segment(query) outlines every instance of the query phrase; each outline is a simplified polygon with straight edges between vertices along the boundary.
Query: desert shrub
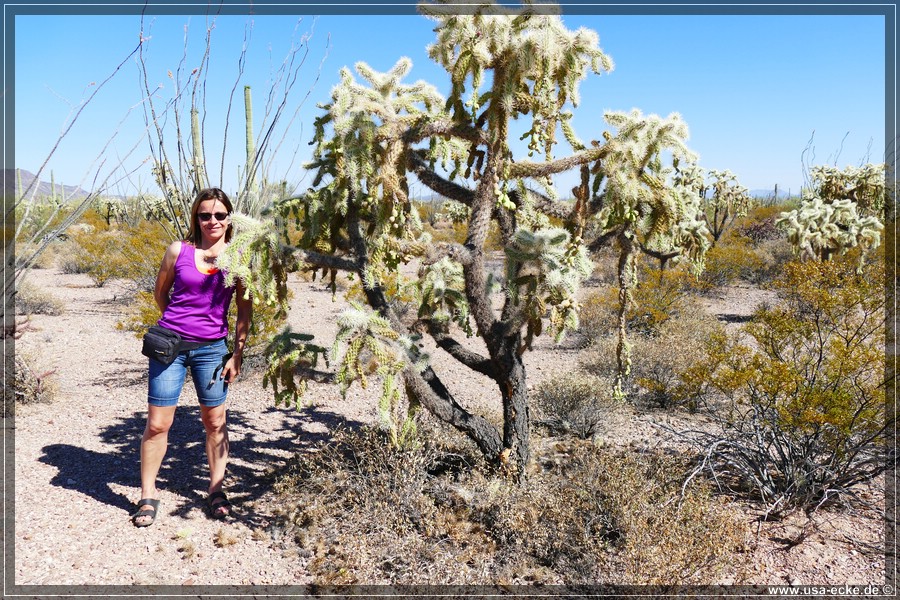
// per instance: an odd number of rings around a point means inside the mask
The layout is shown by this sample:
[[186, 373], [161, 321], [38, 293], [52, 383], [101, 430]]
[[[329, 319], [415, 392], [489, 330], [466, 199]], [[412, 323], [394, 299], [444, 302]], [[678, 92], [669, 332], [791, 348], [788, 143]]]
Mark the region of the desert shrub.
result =
[[26, 280], [21, 284], [16, 292], [15, 299], [16, 312], [23, 315], [40, 314], [55, 316], [63, 314], [65, 310], [65, 303], [61, 300], [53, 295], [48, 291], [40, 288]]
[[[48, 245], [37, 257], [31, 264], [31, 268], [36, 269], [49, 269], [55, 267], [64, 253], [65, 244], [56, 239]], [[41, 244], [37, 242], [27, 242], [23, 243], [16, 243], [15, 248], [16, 263], [17, 267], [21, 267], [32, 254], [38, 250]]]
[[125, 270], [125, 263], [119, 250], [121, 240], [117, 232], [111, 231], [78, 232], [73, 238], [76, 244], [76, 248], [73, 257], [76, 272], [87, 274], [97, 287], [102, 287], [110, 280], [120, 276]]
[[572, 434], [581, 438], [591, 438], [599, 433], [609, 418], [609, 414], [616, 402], [612, 397], [612, 380], [581, 371], [575, 371], [556, 376], [542, 382], [535, 388], [531, 406], [535, 409], [534, 422], [556, 433]]
[[390, 450], [383, 433], [369, 428], [359, 432], [339, 431], [331, 442], [293, 460], [275, 485], [284, 503], [278, 531], [297, 542], [316, 581], [323, 584], [369, 583], [374, 584], [577, 584], [582, 583], [687, 584], [713, 581], [744, 543], [745, 529], [721, 501], [712, 498], [706, 483], [696, 480], [681, 493], [689, 462], [661, 454], [615, 453], [584, 442], [558, 442], [538, 454], [526, 481], [520, 484], [470, 466], [477, 463], [477, 450], [458, 447], [427, 435], [417, 447], [401, 451]]
[[702, 273], [694, 286], [695, 290], [702, 293], [714, 293], [717, 288], [733, 284], [739, 281], [751, 281], [755, 278], [755, 274], [765, 268], [766, 264], [749, 239], [732, 233], [723, 237], [717, 245], [707, 252]]
[[123, 279], [131, 292], [152, 291], [161, 258], [169, 241], [160, 224], [153, 222], [142, 222], [135, 226], [124, 225], [114, 228], [86, 230], [75, 233], [72, 237], [76, 245], [73, 255], [74, 271], [87, 274], [99, 288], [112, 279]]
[[651, 405], [663, 408], [684, 406], [692, 410], [697, 409], [697, 398], [685, 397], [679, 390], [680, 378], [679, 374], [692, 365], [696, 359], [696, 354], [703, 344], [713, 333], [722, 331], [723, 327], [714, 317], [705, 313], [698, 306], [697, 310], [675, 319], [668, 320], [662, 324], [657, 334], [652, 336], [643, 335], [634, 341], [632, 376], [639, 389], [638, 398]]
[[782, 239], [786, 239], [783, 231], [776, 226], [776, 222], [786, 207], [779, 205], [764, 205], [753, 207], [747, 214], [736, 222], [734, 230], [738, 236], [746, 238], [753, 244], [757, 246], [764, 242]]
[[784, 237], [760, 242], [754, 251], [760, 260], [758, 267], [745, 275], [749, 283], [760, 286], [768, 286], [782, 271], [787, 263], [794, 261], [796, 257], [791, 246]]
[[116, 328], [119, 330], [129, 331], [135, 333], [136, 337], [142, 337], [149, 327], [157, 322], [161, 315], [158, 307], [155, 301], [153, 293], [148, 291], [140, 291], [135, 296], [129, 306], [125, 309], [123, 319], [116, 323]]
[[731, 512], [723, 498], [714, 498], [705, 481], [695, 486], [683, 486], [690, 462], [686, 457], [672, 456], [662, 452], [636, 453], [606, 451], [584, 445], [580, 450], [572, 453], [571, 477], [581, 479], [605, 513], [609, 515], [614, 551], [605, 559], [607, 573], [599, 575], [601, 582], [634, 585], [660, 585], [708, 583], [734, 561], [736, 554], [743, 550], [747, 531], [742, 519]]
[[811, 508], [843, 496], [855, 484], [870, 479], [887, 468], [886, 432], [891, 425], [884, 411], [885, 368], [884, 351], [884, 267], [871, 262], [858, 274], [856, 261], [848, 257], [826, 263], [815, 261], [789, 263], [773, 285], [779, 294], [779, 304], [758, 308], [738, 339], [714, 333], [694, 364], [680, 373], [681, 382], [675, 394], [710, 401], [723, 398], [726, 402], [711, 412], [720, 425], [720, 432], [691, 436], [707, 456], [704, 465], [723, 483], [732, 483], [735, 490], [750, 491], [774, 511], [794, 507]]
[[[692, 307], [687, 294], [688, 290], [696, 285], [694, 274], [684, 265], [661, 270], [644, 262], [639, 269], [638, 284], [632, 291], [632, 302], [626, 313], [627, 327], [630, 332], [652, 334], [666, 321], [681, 314]], [[617, 286], [605, 286], [584, 298], [579, 315], [580, 330], [589, 342], [594, 342], [617, 330], [616, 315], [619, 291]]]
[[155, 221], [143, 221], [135, 225], [123, 225], [118, 228], [121, 238], [121, 243], [118, 250], [121, 255], [122, 270], [118, 273], [118, 278], [124, 281], [128, 292], [135, 294], [140, 291], [152, 292], [165, 249], [171, 241], [161, 224]]
[[[723, 331], [722, 327], [714, 317], [705, 313], [697, 303], [688, 299], [681, 315], [665, 320], [653, 333], [641, 333], [632, 338], [632, 361], [630, 375], [625, 381], [625, 390], [633, 402], [664, 408], [685, 407], [693, 410], [697, 408], [697, 398], [688, 393], [684, 387], [682, 376], [683, 371], [693, 365], [708, 338], [715, 332]], [[616, 339], [611, 334], [599, 339], [581, 355], [579, 365], [581, 370], [602, 379], [613, 378], [617, 367], [615, 352]]]

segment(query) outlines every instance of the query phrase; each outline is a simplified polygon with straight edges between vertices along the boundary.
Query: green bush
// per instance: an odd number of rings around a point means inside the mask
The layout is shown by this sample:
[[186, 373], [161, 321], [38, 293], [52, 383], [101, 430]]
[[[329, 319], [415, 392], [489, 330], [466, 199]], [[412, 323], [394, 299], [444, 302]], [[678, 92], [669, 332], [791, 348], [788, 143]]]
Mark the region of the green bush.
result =
[[132, 292], [152, 290], [162, 257], [169, 241], [162, 227], [156, 222], [142, 222], [134, 227], [126, 225], [107, 229], [97, 229], [77, 232], [72, 237], [76, 245], [73, 258], [75, 272], [86, 273], [98, 287], [102, 287], [111, 279], [121, 279], [128, 283]]
[[714, 293], [716, 289], [742, 281], [749, 282], [755, 278], [755, 274], [767, 267], [763, 259], [748, 238], [736, 235], [725, 235], [719, 243], [707, 252], [703, 271], [694, 289], [702, 293]]
[[[812, 508], [845, 495], [854, 484], [871, 479], [887, 467], [886, 433], [893, 425], [884, 410], [885, 370], [884, 347], [885, 325], [884, 266], [870, 262], [861, 273], [852, 257], [826, 262], [790, 262], [773, 285], [779, 296], [778, 304], [758, 309], [737, 340], [718, 333], [711, 335], [695, 363], [682, 371], [674, 395], [706, 401], [720, 425], [720, 432], [694, 435], [694, 440], [703, 450], [706, 465], [722, 483], [734, 483], [734, 489], [751, 491], [774, 510], [796, 507]], [[724, 399], [724, 405], [713, 404]]]
[[642, 336], [636, 340], [633, 350], [633, 363], [632, 376], [639, 389], [638, 397], [650, 405], [665, 408], [684, 406], [692, 410], [697, 408], [696, 398], [684, 397], [676, 391], [680, 382], [679, 373], [688, 368], [694, 363], [698, 349], [702, 347], [703, 342], [715, 332], [723, 332], [723, 327], [714, 316], [710, 316], [697, 306], [697, 310], [680, 317], [668, 320], [662, 325], [656, 336]]

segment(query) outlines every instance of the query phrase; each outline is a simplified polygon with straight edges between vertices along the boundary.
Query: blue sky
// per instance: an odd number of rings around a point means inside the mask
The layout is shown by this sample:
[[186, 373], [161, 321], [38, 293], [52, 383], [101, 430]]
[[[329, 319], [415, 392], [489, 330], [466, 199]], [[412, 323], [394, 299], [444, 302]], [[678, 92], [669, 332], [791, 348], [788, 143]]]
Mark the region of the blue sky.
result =
[[[598, 138], [604, 126], [603, 111], [640, 109], [645, 113], [680, 113], [690, 128], [689, 146], [699, 154], [701, 167], [732, 170], [747, 188], [799, 192], [803, 179], [803, 153], [811, 141], [815, 154], [806, 162], [845, 165], [884, 160], [885, 104], [884, 17], [857, 15], [731, 15], [563, 15], [564, 22], [571, 30], [583, 25], [598, 32], [602, 49], [616, 62], [613, 73], [587, 76], [573, 125], [582, 139]], [[421, 16], [219, 16], [213, 31], [207, 102], [206, 136], [208, 148], [221, 148], [225, 104], [235, 81], [237, 60], [247, 24], [253, 22], [246, 69], [234, 99], [222, 187], [232, 188], [243, 152], [243, 84], [252, 86], [258, 136], [268, 86], [291, 43], [310, 33], [308, 55], [286, 111], [292, 114], [306, 93], [310, 92], [278, 153], [279, 160], [269, 173], [305, 187], [301, 163], [307, 158], [317, 103], [327, 100], [340, 68], [361, 60], [384, 72], [402, 56], [410, 57], [414, 66], [406, 81], [425, 79], [446, 94], [449, 77], [427, 58], [425, 46], [433, 40], [432, 22]], [[132, 15], [51, 15], [48, 8], [41, 14], [15, 16], [15, 166], [36, 172], [75, 110], [137, 45], [141, 17]], [[123, 164], [137, 173], [111, 193], [153, 192], [154, 186], [148, 171], [138, 167], [149, 155], [149, 146], [140, 140], [145, 128], [139, 70], [132, 59], [96, 94], [48, 164], [42, 178], [49, 181], [51, 168], [56, 181], [89, 188], [102, 153], [106, 158], [99, 171], [104, 175], [137, 144]], [[158, 93], [168, 98], [173, 84], [166, 71], [177, 69], [188, 33], [187, 70], [199, 64], [208, 20], [204, 14], [145, 17], [145, 46], [152, 87], [163, 84]], [[207, 159], [218, 177], [219, 156], [211, 150]], [[312, 85], [324, 58], [318, 83]], [[115, 130], [116, 138], [102, 151]]]

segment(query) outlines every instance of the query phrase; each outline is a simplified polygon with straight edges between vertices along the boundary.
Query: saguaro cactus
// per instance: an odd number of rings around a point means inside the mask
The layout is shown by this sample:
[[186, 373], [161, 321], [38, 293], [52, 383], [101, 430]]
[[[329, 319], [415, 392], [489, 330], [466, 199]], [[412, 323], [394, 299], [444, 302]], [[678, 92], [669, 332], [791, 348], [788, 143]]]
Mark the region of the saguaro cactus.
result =
[[256, 180], [256, 158], [253, 128], [253, 120], [251, 90], [251, 86], [244, 86], [245, 115], [246, 153], [247, 190], [251, 193], [256, 193], [257, 189]]

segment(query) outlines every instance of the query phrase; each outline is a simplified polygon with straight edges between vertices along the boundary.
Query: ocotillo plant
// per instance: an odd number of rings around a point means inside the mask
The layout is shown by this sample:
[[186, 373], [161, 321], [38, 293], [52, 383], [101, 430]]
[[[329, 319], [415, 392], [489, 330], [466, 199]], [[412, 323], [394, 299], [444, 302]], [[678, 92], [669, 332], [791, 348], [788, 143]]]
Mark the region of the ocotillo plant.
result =
[[[611, 113], [606, 119], [620, 131], [606, 141], [580, 142], [571, 126], [571, 107], [579, 102], [578, 84], [586, 75], [612, 70], [612, 60], [599, 48], [597, 33], [584, 29], [569, 31], [558, 16], [486, 4], [472, 14], [458, 15], [436, 3], [419, 6], [436, 24], [436, 39], [427, 52], [450, 76], [450, 95], [445, 99], [429, 82], [402, 83], [413, 65], [404, 57], [387, 73], [378, 73], [362, 61], [354, 66], [361, 82], [346, 68], [315, 124], [314, 181], [306, 193], [276, 206], [284, 222], [295, 220], [303, 233], [296, 247], [286, 245], [286, 232], [279, 232], [280, 248], [273, 248], [274, 221], [241, 247], [232, 244], [227, 257], [237, 269], [260, 251], [277, 260], [280, 270], [291, 255], [316, 268], [347, 271], [359, 276], [370, 312], [357, 309], [342, 325], [334, 355], [343, 384], [364, 380], [365, 374], [381, 368], [384, 396], [396, 401], [395, 390], [404, 389], [412, 407], [420, 405], [469, 436], [492, 463], [510, 463], [520, 475], [529, 461], [529, 418], [523, 353], [548, 329], [558, 339], [577, 325], [579, 283], [591, 272], [587, 248], [615, 238], [623, 248], [622, 276], [625, 280], [635, 242], [667, 244], [699, 260], [706, 245], [702, 221], [691, 221], [687, 191], [670, 189], [658, 162], [663, 150], [690, 156], [683, 143], [687, 132], [680, 118]], [[438, 347], [469, 369], [492, 380], [503, 415], [502, 429], [458, 403], [433, 366], [423, 361], [413, 337], [417, 330], [431, 335]], [[467, 207], [465, 243], [432, 243], [408, 194], [411, 174], [428, 188]], [[400, 264], [419, 263], [419, 274], [401, 287], [418, 289], [418, 321], [404, 322], [394, 309], [385, 283], [403, 278]], [[493, 307], [496, 280], [488, 269], [486, 241], [493, 222], [505, 250], [501, 307]], [[519, 116], [530, 120], [530, 152], [543, 160], [514, 159], [510, 122]], [[557, 200], [551, 175], [581, 168], [581, 180], [574, 205]], [[248, 290], [265, 290], [272, 280], [262, 269], [246, 269]], [[470, 331], [484, 342], [485, 353], [470, 350], [455, 338]], [[561, 127], [573, 152], [556, 159], [557, 127]], [[562, 228], [548, 227], [550, 215], [560, 220]], [[586, 231], [600, 231], [596, 240], [585, 240]], [[393, 432], [403, 432], [402, 424], [395, 422]], [[292, 379], [277, 378], [285, 386]]]
[[[139, 52], [138, 61], [142, 74], [142, 85], [146, 100], [143, 104], [146, 120], [151, 132], [148, 138], [153, 159], [153, 175], [166, 203], [166, 217], [175, 229], [178, 238], [186, 235], [189, 208], [198, 189], [212, 185], [221, 186], [224, 179], [226, 149], [228, 142], [229, 122], [235, 91], [242, 78], [249, 45], [249, 21], [230, 94], [221, 81], [210, 78], [208, 67], [213, 46], [212, 33], [215, 26], [213, 19], [207, 28], [202, 56], [196, 59], [187, 56], [187, 47], [178, 68], [167, 73], [174, 83], [172, 97], [163, 103], [156, 85], [151, 83], [151, 69], [144, 51]], [[257, 217], [271, 201], [284, 193], [286, 177], [277, 177], [277, 183], [267, 186], [269, 168], [295, 119], [285, 112], [292, 104], [294, 87], [302, 79], [298, 76], [307, 59], [311, 35], [305, 35], [297, 42], [293, 40], [284, 60], [271, 76], [273, 83], [267, 91], [267, 100], [260, 128], [263, 133], [254, 145], [253, 120], [249, 85], [244, 89], [246, 128], [246, 162], [238, 169], [237, 190], [226, 190], [232, 198], [236, 211]], [[208, 118], [206, 95], [213, 93], [228, 97], [224, 123], [214, 123]], [[220, 157], [218, 173], [214, 172], [208, 156]], [[174, 122], [174, 131], [168, 130], [166, 124]], [[190, 125], [188, 129], [181, 124], [185, 119]], [[206, 130], [212, 127], [216, 127], [211, 136]], [[308, 80], [312, 86], [318, 74]], [[194, 68], [187, 66], [196, 60]], [[215, 139], [215, 146], [207, 142]]]

